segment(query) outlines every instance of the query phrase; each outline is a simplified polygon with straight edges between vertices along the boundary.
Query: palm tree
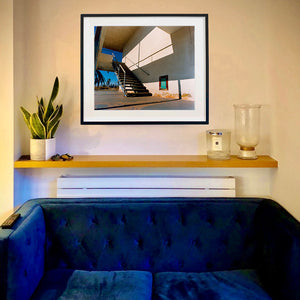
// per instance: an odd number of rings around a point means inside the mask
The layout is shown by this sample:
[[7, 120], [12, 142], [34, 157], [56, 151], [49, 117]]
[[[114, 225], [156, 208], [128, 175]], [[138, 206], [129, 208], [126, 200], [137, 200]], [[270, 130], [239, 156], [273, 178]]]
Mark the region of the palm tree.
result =
[[95, 70], [95, 83], [94, 81], [95, 87], [105, 84], [105, 79], [100, 70]]

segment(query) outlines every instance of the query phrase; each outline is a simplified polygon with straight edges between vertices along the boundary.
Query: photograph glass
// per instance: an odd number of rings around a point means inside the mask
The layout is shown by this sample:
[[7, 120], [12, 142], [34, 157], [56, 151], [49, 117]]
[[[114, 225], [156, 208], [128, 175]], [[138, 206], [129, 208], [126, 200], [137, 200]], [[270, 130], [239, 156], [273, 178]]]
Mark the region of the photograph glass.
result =
[[101, 124], [106, 123], [113, 124], [128, 123], [159, 124], [172, 124], [176, 123], [189, 124], [193, 123], [208, 124], [208, 64], [207, 15], [81, 15], [81, 53], [82, 57], [81, 66], [81, 124]]

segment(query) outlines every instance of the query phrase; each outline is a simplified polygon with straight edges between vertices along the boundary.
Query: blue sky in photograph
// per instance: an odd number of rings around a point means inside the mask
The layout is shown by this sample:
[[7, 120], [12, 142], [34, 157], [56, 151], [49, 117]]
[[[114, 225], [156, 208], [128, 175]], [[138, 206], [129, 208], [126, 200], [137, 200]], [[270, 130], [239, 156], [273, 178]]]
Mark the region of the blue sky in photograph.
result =
[[[118, 84], [118, 80], [117, 77], [114, 72], [105, 71], [101, 71], [101, 72], [107, 82], [108, 79], [110, 79], [111, 84]], [[119, 62], [123, 61], [122, 60], [122, 53], [120, 52], [105, 48], [102, 48], [102, 53], [107, 54], [113, 55], [111, 54], [113, 53], [116, 57]]]
[[[100, 70], [100, 71], [104, 78], [107, 83], [108, 78], [109, 80], [110, 78], [110, 84], [118, 84], [118, 80], [117, 77], [114, 72], [112, 72]], [[113, 53], [119, 63], [120, 62], [122, 61], [122, 52], [120, 52], [105, 48], [102, 48], [101, 53], [112, 55]], [[96, 34], [97, 27], [95, 25], [94, 30], [94, 34]], [[96, 45], [95, 46], [96, 48]]]
[[119, 63], [120, 62], [122, 61], [122, 52], [115, 51], [110, 49], [104, 48], [102, 48], [102, 53], [106, 54], [110, 54], [110, 55], [114, 54], [116, 57]]
[[118, 84], [118, 80], [117, 77], [114, 72], [104, 71], [102, 70], [100, 71], [105, 79], [106, 83], [109, 78], [110, 80], [110, 84]]

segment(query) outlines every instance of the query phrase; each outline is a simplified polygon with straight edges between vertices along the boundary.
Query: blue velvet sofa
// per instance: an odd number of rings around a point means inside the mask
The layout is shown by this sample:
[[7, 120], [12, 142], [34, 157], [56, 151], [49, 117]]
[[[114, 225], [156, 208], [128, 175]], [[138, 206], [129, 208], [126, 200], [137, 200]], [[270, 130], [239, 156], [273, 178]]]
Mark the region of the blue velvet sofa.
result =
[[35, 199], [27, 202], [17, 210], [22, 215], [11, 229], [0, 229], [0, 299], [16, 300], [37, 299], [103, 299], [108, 300], [183, 299], [248, 299], [255, 300], [274, 299], [293, 300], [300, 299], [300, 225], [290, 214], [274, 201], [266, 199], [249, 198], [147, 198], [145, 199]]

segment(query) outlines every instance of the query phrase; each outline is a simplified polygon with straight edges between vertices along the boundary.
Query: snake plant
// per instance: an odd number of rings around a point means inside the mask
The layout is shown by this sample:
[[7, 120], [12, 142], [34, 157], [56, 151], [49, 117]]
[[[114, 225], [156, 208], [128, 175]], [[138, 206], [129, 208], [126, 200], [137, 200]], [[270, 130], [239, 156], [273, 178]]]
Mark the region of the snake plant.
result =
[[62, 116], [63, 110], [63, 105], [57, 105], [54, 107], [53, 103], [58, 93], [59, 89], [59, 81], [57, 76], [56, 78], [53, 87], [51, 96], [49, 101], [47, 104], [45, 99], [43, 98], [37, 100], [38, 108], [38, 112], [30, 114], [25, 108], [21, 106], [20, 108], [27, 126], [30, 130], [32, 139], [49, 139], [53, 138], [55, 134]]

